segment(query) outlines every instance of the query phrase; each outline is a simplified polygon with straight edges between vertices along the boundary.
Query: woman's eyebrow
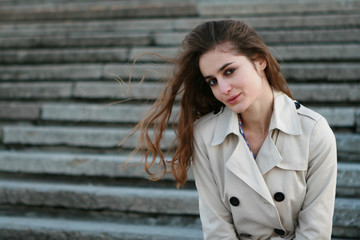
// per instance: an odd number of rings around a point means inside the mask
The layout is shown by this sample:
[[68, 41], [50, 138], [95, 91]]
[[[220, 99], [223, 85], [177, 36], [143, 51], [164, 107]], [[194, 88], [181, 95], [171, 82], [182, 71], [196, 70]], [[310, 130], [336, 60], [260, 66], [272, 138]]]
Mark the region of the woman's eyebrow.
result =
[[[220, 73], [222, 71], [228, 66], [234, 62], [228, 62], [230, 63], [225, 63], [224, 65], [219, 68], [217, 72]], [[203, 77], [206, 79], [213, 77], [211, 76], [207, 76]]]

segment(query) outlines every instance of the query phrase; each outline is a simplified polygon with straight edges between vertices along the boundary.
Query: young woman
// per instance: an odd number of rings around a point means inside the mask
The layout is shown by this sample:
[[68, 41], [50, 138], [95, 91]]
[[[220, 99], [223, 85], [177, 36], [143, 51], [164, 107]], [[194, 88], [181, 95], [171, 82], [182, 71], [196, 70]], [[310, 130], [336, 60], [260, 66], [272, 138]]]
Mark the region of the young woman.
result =
[[[311, 240], [330, 239], [331, 235], [336, 183], [337, 163], [335, 138], [325, 119], [318, 114], [293, 100], [292, 95], [285, 80], [281, 74], [279, 65], [261, 39], [252, 28], [241, 22], [230, 20], [205, 22], [197, 27], [185, 37], [177, 57], [174, 62], [174, 77], [168, 81], [161, 95], [144, 119], [138, 124], [133, 133], [139, 130], [139, 142], [137, 150], [142, 150], [145, 157], [145, 169], [157, 179], [157, 172], [152, 173], [148, 170], [157, 163], [156, 159], [160, 158], [160, 177], [170, 168], [179, 186], [186, 182], [188, 169], [192, 166], [199, 197], [200, 215], [205, 239], [307, 239]], [[175, 99], [181, 95], [180, 113], [175, 131], [176, 137], [171, 162], [166, 162], [161, 146], [161, 140], [169, 124], [170, 118]], [[148, 134], [151, 127], [154, 132], [153, 138]]]

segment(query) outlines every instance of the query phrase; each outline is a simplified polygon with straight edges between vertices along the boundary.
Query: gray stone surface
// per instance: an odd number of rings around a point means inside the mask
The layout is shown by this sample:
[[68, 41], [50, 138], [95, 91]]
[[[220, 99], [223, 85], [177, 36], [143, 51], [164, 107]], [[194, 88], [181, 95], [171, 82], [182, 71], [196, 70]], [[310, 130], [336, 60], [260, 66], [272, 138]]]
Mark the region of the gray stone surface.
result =
[[[259, 30], [268, 29], [298, 29], [319, 28], [338, 27], [342, 28], [343, 26], [356, 27], [359, 25], [360, 17], [358, 14], [347, 13], [343, 14], [325, 13], [327, 14], [313, 15], [268, 15], [248, 16], [244, 16], [238, 17], [233, 15], [232, 18], [243, 21], [249, 24], [253, 27]], [[182, 18], [175, 20], [175, 30], [188, 32], [196, 26], [204, 21], [213, 19], [215, 18], [209, 17], [204, 18]]]
[[340, 151], [359, 154], [360, 152], [360, 147], [359, 149], [360, 143], [360, 134], [351, 134], [341, 133], [343, 134], [337, 133], [339, 134], [336, 134], [337, 143], [337, 147], [339, 151]]
[[351, 60], [355, 61], [360, 59], [360, 44], [348, 44], [346, 45], [342, 44], [334, 45], [330, 45], [311, 45], [289, 46], [276, 46], [269, 48], [272, 50], [272, 54], [280, 60], [287, 61], [302, 61], [306, 60], [317, 61], [321, 61], [325, 60], [328, 61], [332, 61]]
[[30, 206], [37, 206], [60, 207], [77, 209], [96, 210], [101, 210], [105, 209], [110, 210], [126, 212], [169, 214], [198, 215], [198, 198], [196, 190], [183, 190], [170, 189], [110, 186], [98, 185], [72, 184], [56, 182], [19, 181], [15, 180], [0, 180], [0, 204], [22, 204]]
[[360, 165], [356, 163], [339, 163], [338, 166], [337, 187], [351, 187], [360, 189], [360, 177], [359, 179], [360, 173]]
[[259, 34], [267, 44], [273, 44], [277, 43], [284, 44], [297, 44], [306, 43], [310, 42], [319, 44], [320, 43], [359, 43], [360, 31], [359, 29], [342, 29], [336, 30], [332, 29], [330, 30], [324, 29], [326, 30], [320, 29], [322, 30], [302, 30], [286, 31], [282, 30], [276, 31], [260, 31]]
[[[77, 153], [51, 152], [38, 151], [34, 152], [24, 152], [0, 151], [0, 170], [6, 172], [17, 172], [41, 174], [61, 174], [73, 176], [100, 176], [113, 177], [136, 178], [141, 178], [148, 177], [144, 172], [140, 157], [135, 156], [130, 159], [128, 153], [118, 154], [103, 154]], [[171, 178], [167, 174], [165, 178]]]
[[355, 125], [355, 112], [357, 108], [347, 107], [311, 107], [311, 109], [319, 113], [326, 118], [330, 126], [343, 127], [354, 127]]
[[118, 77], [122, 78], [127, 81], [131, 73], [133, 79], [140, 79], [145, 78], [145, 80], [160, 80], [165, 78], [170, 75], [172, 69], [169, 65], [163, 64], [146, 64], [136, 63], [132, 72], [132, 64], [105, 64], [104, 71], [104, 79], [114, 79]]
[[307, 1], [303, 2], [299, 1], [275, 1], [277, 2], [270, 1], [264, 2], [266, 1], [244, 2], [240, 3], [238, 2], [220, 3], [218, 2], [214, 3], [210, 3], [204, 2], [200, 4], [199, 9], [200, 16], [219, 16], [223, 17], [225, 16], [248, 15], [273, 14], [286, 14], [326, 12], [355, 12], [360, 9], [360, 5], [358, 1], [346, 1], [345, 5], [343, 1], [336, 0], [332, 1]]
[[138, 99], [156, 99], [162, 91], [163, 85], [159, 83], [152, 83], [148, 82], [140, 84], [136, 82], [131, 82], [129, 86], [128, 79], [124, 78], [125, 84], [116, 81], [103, 83], [99, 82], [79, 82], [75, 84], [73, 96], [77, 98], [90, 99], [103, 99], [101, 98], [109, 99], [110, 104], [120, 103], [112, 99], [123, 99], [127, 100]]
[[360, 229], [360, 222], [358, 221], [360, 217], [360, 201], [359, 199], [337, 198], [335, 202], [335, 211], [333, 225], [336, 226], [346, 226], [350, 228], [355, 228]]
[[72, 93], [72, 83], [60, 83], [56, 82], [50, 83], [51, 82], [37, 83], [28, 83], [18, 82], [16, 83], [0, 83], [0, 98], [5, 99], [34, 99], [49, 98], [53, 99], [60, 98], [67, 98], [71, 97]]
[[110, 21], [102, 21], [96, 20], [82, 21], [52, 22], [41, 22], [15, 23], [17, 24], [4, 22], [0, 31], [0, 36], [39, 36], [37, 35], [47, 36], [55, 33], [59, 34], [88, 32], [101, 32], [130, 33], [147, 33], [151, 31], [163, 32], [164, 31], [171, 31], [173, 28], [173, 24], [175, 20], [164, 21], [161, 19], [120, 19], [122, 20], [114, 19]]
[[[138, 32], [147, 33], [151, 31], [158, 32], [163, 32], [176, 31], [168, 34], [178, 36], [182, 39], [185, 34], [197, 25], [212, 18], [191, 18], [168, 19], [166, 22], [161, 19], [114, 19], [111, 21], [104, 21], [94, 20], [84, 21], [50, 22], [34, 22], [20, 23], [3, 22], [0, 31], [0, 36], [29, 36], [50, 35], [62, 33], [95, 32], [102, 32], [133, 33]], [[264, 16], [246, 17], [236, 18], [249, 24], [259, 30], [266, 29], [289, 28], [308, 28], [331, 27], [341, 27], [345, 25], [349, 27], [358, 27], [360, 20], [359, 14], [323, 14], [321, 15], [309, 15], [303, 16], [299, 15], [281, 16]], [[180, 42], [178, 37], [175, 37], [173, 44], [177, 44]]]
[[103, 66], [100, 64], [65, 64], [63, 65], [50, 65], [18, 66], [0, 66], [0, 81], [8, 80], [46, 80], [50, 81], [57, 80], [71, 80], [69, 79], [88, 80], [94, 79], [98, 80], [102, 76]]
[[[171, 66], [164, 64], [152, 64], [136, 63], [132, 72], [132, 64], [110, 64], [73, 64], [51, 65], [17, 66], [0, 66], [0, 80], [76, 80], [99, 80], [103, 78], [112, 80], [120, 77], [127, 81], [131, 73], [133, 79], [140, 79], [144, 77], [149, 80], [161, 80], [171, 75], [172, 70]], [[356, 63], [285, 63], [281, 65], [283, 75], [290, 81], [326, 80], [333, 81], [352, 81], [357, 80], [360, 73], [360, 64]], [[171, 54], [169, 52], [165, 54]]]
[[107, 47], [111, 46], [140, 45], [149, 45], [151, 42], [151, 37], [147, 34], [138, 34], [124, 35], [120, 33], [115, 33], [90, 34], [79, 33], [73, 34], [57, 34], [55, 33], [48, 36], [41, 36], [11, 37], [0, 37], [0, 49], [15, 48], [53, 48], [64, 47], [62, 48], [71, 47]]
[[184, 239], [199, 240], [203, 239], [201, 229], [188, 227], [189, 228], [157, 226], [121, 224], [111, 222], [90, 221], [65, 219], [17, 217], [17, 216], [8, 217], [0, 216], [0, 234], [3, 240], [17, 239], [38, 240], [52, 239], [63, 240], [139, 240], [143, 239], [154, 240], [167, 240], [171, 239], [178, 240], [186, 240]]
[[0, 102], [0, 119], [15, 119], [20, 120], [24, 119], [29, 120], [34, 120], [39, 119], [40, 115], [40, 104], [32, 103], [7, 102]]
[[196, 6], [194, 4], [184, 3], [170, 3], [155, 4], [157, 3], [149, 4], [129, 5], [113, 2], [112, 5], [102, 3], [98, 4], [87, 4], [83, 6], [76, 6], [72, 5], [68, 6], [53, 6], [36, 9], [36, 7], [25, 8], [5, 9], [0, 12], [0, 20], [11, 21], [38, 20], [65, 19], [101, 19], [122, 18], [165, 17], [188, 16], [196, 16], [197, 14]]
[[[145, 115], [148, 110], [149, 110], [149, 106], [136, 104], [129, 104], [113, 105], [105, 104], [101, 105], [73, 104], [45, 104], [42, 108], [41, 119], [48, 120], [68, 121], [83, 122], [102, 122], [125, 123], [129, 123], [127, 122], [135, 123], [139, 122]], [[178, 106], [173, 110], [176, 114], [178, 111]]]
[[[140, 121], [145, 115], [149, 107], [145, 105], [131, 104], [76, 104], [63, 104], [45, 103], [41, 108], [41, 119], [46, 120], [71, 121], [78, 122], [105, 122], [122, 123], [131, 122], [135, 123]], [[336, 108], [326, 107], [311, 107], [311, 109], [315, 110], [326, 118], [330, 126], [343, 127], [355, 127], [355, 114], [358, 108], [346, 107], [340, 107]], [[179, 107], [177, 104], [174, 108], [174, 115], [179, 113]], [[18, 104], [19, 108], [22, 104]]]
[[360, 110], [358, 109], [355, 114], [356, 120], [356, 132], [360, 133]]
[[55, 49], [37, 50], [30, 49], [18, 50], [6, 50], [0, 52], [0, 63], [7, 64], [21, 64], [28, 63], [32, 64], [39, 63], [65, 63], [74, 62], [78, 63], [85, 62], [121, 62], [129, 60], [128, 54], [128, 50], [125, 48], [119, 48], [103, 49], [100, 48], [96, 49], [63, 49], [59, 50]]
[[[22, 126], [3, 126], [3, 144], [44, 145], [51, 145], [70, 146], [98, 148], [117, 148], [119, 144], [130, 132], [130, 128], [112, 128], [78, 127], [48, 127], [44, 126], [40, 127]], [[169, 148], [174, 137], [174, 132], [168, 129], [165, 133], [165, 135], [161, 145], [165, 148]], [[123, 148], [134, 148], [137, 143], [137, 136], [131, 136], [120, 146]]]
[[330, 102], [344, 102], [348, 103], [353, 102], [358, 102], [360, 97], [360, 84], [346, 84], [342, 83], [338, 84], [327, 83], [329, 84], [319, 83], [320, 84], [312, 83], [302, 84], [294, 83], [289, 84], [290, 88], [293, 93], [294, 97], [298, 100], [303, 101]]

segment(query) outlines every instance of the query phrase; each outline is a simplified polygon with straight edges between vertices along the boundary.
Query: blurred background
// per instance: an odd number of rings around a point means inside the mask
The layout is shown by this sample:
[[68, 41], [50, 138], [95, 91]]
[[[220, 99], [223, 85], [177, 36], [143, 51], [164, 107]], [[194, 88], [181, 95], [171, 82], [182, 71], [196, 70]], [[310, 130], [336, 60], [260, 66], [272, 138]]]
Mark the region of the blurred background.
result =
[[[206, 0], [121, 0], [117, 1], [75, 0], [0, 0], [0, 239], [202, 239], [201, 226], [198, 215], [198, 200], [192, 176], [184, 188], [177, 190], [171, 175], [158, 182], [148, 181], [140, 166], [124, 168], [124, 164], [136, 142], [136, 135], [121, 146], [117, 145], [144, 115], [149, 106], [160, 93], [164, 79], [172, 70], [161, 58], [145, 56], [137, 60], [130, 85], [129, 80], [134, 58], [145, 52], [155, 52], [167, 57], [173, 56], [185, 35], [195, 26], [207, 20], [229, 18], [242, 20], [255, 28], [281, 64], [282, 71], [298, 101], [322, 114], [328, 121], [336, 135], [338, 147], [338, 180], [333, 232], [333, 239], [360, 239], [360, 0], [258, 0], [252, 1]], [[135, 155], [130, 162], [135, 164], [141, 160]], [[169, 141], [164, 141], [164, 148], [169, 147]], [[169, 129], [168, 138], [174, 134]], [[144, 83], [139, 83], [145, 75]]]

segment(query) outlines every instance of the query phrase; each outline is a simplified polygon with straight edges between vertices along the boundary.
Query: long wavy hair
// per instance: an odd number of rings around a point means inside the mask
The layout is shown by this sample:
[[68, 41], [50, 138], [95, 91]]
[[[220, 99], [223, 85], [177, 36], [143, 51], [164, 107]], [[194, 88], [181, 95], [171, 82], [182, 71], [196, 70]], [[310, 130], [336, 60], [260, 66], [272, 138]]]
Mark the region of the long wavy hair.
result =
[[[229, 20], [222, 20], [218, 21], [208, 21], [194, 28], [183, 40], [176, 57], [169, 62], [173, 65], [173, 76], [166, 81], [161, 94], [143, 119], [135, 126], [130, 135], [138, 133], [138, 141], [137, 146], [133, 153], [141, 152], [146, 172], [150, 174], [153, 181], [161, 178], [167, 173], [172, 173], [176, 179], [177, 187], [183, 186], [187, 180], [188, 170], [191, 165], [193, 153], [193, 140], [194, 122], [201, 117], [210, 112], [219, 111], [224, 105], [213, 96], [211, 89], [204, 79], [199, 68], [199, 59], [205, 53], [213, 49], [219, 44], [230, 43], [234, 48], [235, 53], [246, 56], [252, 61], [260, 57], [266, 60], [265, 74], [271, 86], [293, 98], [285, 79], [280, 72], [280, 66], [263, 41], [253, 29], [241, 21]], [[166, 131], [170, 125], [171, 117], [175, 101], [181, 97], [180, 112], [175, 122], [171, 125], [175, 132], [175, 138], [171, 148], [171, 160], [165, 160], [166, 153], [162, 148], [161, 143]]]

